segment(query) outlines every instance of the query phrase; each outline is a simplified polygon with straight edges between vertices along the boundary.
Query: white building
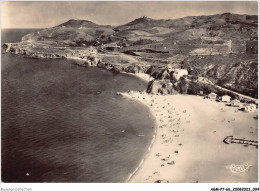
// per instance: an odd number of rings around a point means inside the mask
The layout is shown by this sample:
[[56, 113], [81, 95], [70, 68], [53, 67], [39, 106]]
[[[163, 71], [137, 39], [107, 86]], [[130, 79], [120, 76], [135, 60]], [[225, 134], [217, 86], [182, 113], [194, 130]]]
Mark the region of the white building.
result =
[[236, 107], [241, 107], [242, 105], [242, 104], [239, 100], [235, 99], [231, 101], [230, 104], [231, 106]]
[[230, 102], [231, 97], [227, 95], [223, 95], [225, 96], [222, 96], [221, 100], [223, 101], [221, 102]]
[[216, 99], [217, 95], [216, 93], [210, 92], [212, 93], [208, 94], [208, 98], [211, 99]]
[[248, 104], [244, 104], [244, 107], [243, 107], [246, 112], [253, 112], [257, 110], [256, 105], [252, 103]]

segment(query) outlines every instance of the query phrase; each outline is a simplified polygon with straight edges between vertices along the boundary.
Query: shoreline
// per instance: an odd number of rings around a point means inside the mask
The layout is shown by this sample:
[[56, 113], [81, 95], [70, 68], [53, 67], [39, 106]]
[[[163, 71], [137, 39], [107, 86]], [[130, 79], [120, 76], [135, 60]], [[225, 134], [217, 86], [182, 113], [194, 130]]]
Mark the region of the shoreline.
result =
[[[4, 53], [4, 54], [9, 52], [10, 53], [17, 55], [22, 55], [22, 56], [27, 58], [42, 59], [67, 59], [77, 61], [81, 63], [72, 63], [74, 64], [85, 67], [96, 66], [99, 68], [107, 69], [108, 70], [112, 69], [115, 65], [110, 63], [109, 62], [102, 66], [98, 66], [99, 62], [102, 57], [101, 55], [97, 55], [97, 53], [88, 53], [88, 55], [96, 59], [93, 60], [85, 56], [85, 58], [81, 58], [80, 56], [68, 56], [56, 54], [53, 54], [46, 57], [42, 55], [44, 54], [42, 53], [34, 53], [31, 55], [24, 55], [21, 53], [10, 52], [8, 48], [7, 48]], [[217, 89], [225, 91], [229, 93], [235, 94], [239, 99], [240, 100], [244, 100], [244, 102], [252, 102], [256, 104], [258, 104], [258, 99], [238, 92], [221, 87], [219, 85], [213, 84], [213, 86]], [[143, 72], [132, 73], [130, 72], [118, 71], [121, 73], [130, 74], [128, 75], [133, 75], [147, 82], [154, 80], [154, 78], [150, 75]], [[4, 43], [10, 45], [13, 43]], [[105, 65], [108, 64], [108, 66]]]
[[[151, 150], [156, 140], [157, 136], [157, 123], [156, 118], [154, 113], [149, 109], [153, 119], [154, 123], [154, 130], [151, 142], [148, 148], [147, 147], [147, 152], [145, 153], [143, 158], [142, 158], [140, 162], [134, 171], [131, 173], [130, 174], [126, 180], [125, 183], [129, 183], [131, 180], [140, 169], [142, 165], [148, 157]], [[118, 92], [120, 93], [117, 93], [124, 97], [131, 100], [135, 100], [127, 93]], [[149, 108], [145, 103], [141, 102], [141, 103]]]
[[[203, 101], [202, 97], [191, 95], [151, 95], [146, 93], [142, 93], [130, 91], [130, 93], [119, 93], [123, 96], [141, 102], [149, 108], [152, 115], [155, 119], [155, 126], [154, 135], [148, 150], [134, 171], [128, 177], [126, 182], [192, 182], [241, 182], [257, 182], [251, 177], [257, 174], [250, 168], [241, 175], [232, 175], [227, 167], [233, 165], [246, 165], [248, 162], [251, 167], [257, 167], [255, 156], [255, 150], [250, 146], [247, 148], [242, 146], [230, 145], [233, 151], [230, 151], [229, 146], [222, 142], [225, 137], [233, 134], [235, 137], [256, 140], [258, 139], [248, 131], [252, 128], [257, 133], [257, 120], [250, 119], [257, 115], [257, 112], [251, 113], [240, 112], [235, 108], [225, 106], [225, 103], [218, 103], [207, 99]], [[187, 152], [198, 151], [202, 151], [207, 144], [212, 147], [218, 146], [226, 154], [223, 156], [229, 160], [227, 163], [220, 159], [222, 164], [217, 166], [228, 176], [226, 180], [221, 177], [216, 180], [212, 180], [202, 169], [199, 173], [206, 174], [202, 176], [189, 176], [187, 172], [189, 167], [196, 170], [193, 166], [198, 162], [205, 162], [205, 159], [191, 157]], [[184, 113], [199, 117], [188, 121], [195, 122], [195, 128], [199, 130], [202, 126], [202, 133], [206, 133], [207, 139], [200, 133], [189, 130], [189, 124], [181, 126], [182, 124], [180, 121], [174, 124], [174, 130], [171, 130], [173, 126], [168, 120], [173, 118], [173, 113]], [[217, 141], [212, 135], [212, 133], [216, 134], [216, 130], [226, 127], [227, 119], [223, 124], [223, 114], [229, 115], [228, 127], [232, 124], [235, 116], [237, 122], [241, 121], [235, 125], [232, 125], [231, 129], [222, 130], [225, 134], [218, 135]], [[179, 149], [186, 147], [177, 145], [184, 140], [180, 140], [180, 131], [183, 135], [182, 128], [185, 128], [184, 141], [189, 144], [184, 151], [184, 157], [180, 156]], [[200, 136], [209, 143], [204, 142], [197, 148], [193, 148], [194, 143], [200, 142]], [[147, 77], [149, 74], [142, 74], [126, 73], [137, 77], [143, 75]], [[241, 159], [238, 154], [242, 151], [247, 155]], [[153, 157], [159, 153], [158, 149], [164, 151], [157, 158]], [[207, 109], [202, 112], [204, 116], [199, 116], [197, 111], [201, 112], [203, 108]], [[210, 127], [218, 120], [219, 127]], [[174, 145], [174, 150], [167, 146], [168, 142]], [[231, 154], [237, 158], [228, 159], [227, 154]], [[179, 168], [171, 168], [176, 164], [181, 164]], [[206, 164], [209, 153], [205, 153], [203, 157], [206, 157]], [[237, 126], [242, 134], [238, 133], [235, 129]], [[185, 159], [192, 159], [192, 162], [186, 162]], [[244, 127], [249, 128], [246, 133], [245, 134]], [[219, 153], [218, 148], [214, 148], [216, 153]], [[204, 119], [207, 123], [207, 127], [204, 126]], [[179, 135], [171, 135], [173, 131]], [[176, 145], [179, 148], [175, 154]], [[208, 134], [208, 127], [212, 131]], [[213, 166], [207, 165], [210, 170]], [[169, 171], [164, 169], [165, 167], [169, 168]], [[181, 178], [175, 178], [178, 174]], [[190, 101], [194, 99], [197, 103]], [[175, 156], [173, 160], [169, 157]], [[178, 105], [178, 110], [174, 108]], [[189, 140], [194, 140], [192, 144]], [[212, 118], [207, 121], [206, 118]], [[158, 103], [155, 108], [156, 101]], [[249, 157], [248, 161], [245, 157]], [[242, 118], [237, 120], [237, 117]], [[220, 176], [224, 173], [219, 173]], [[247, 121], [251, 120], [253, 123]], [[245, 124], [242, 126], [239, 124]], [[215, 157], [213, 153], [211, 155]], [[210, 112], [208, 116], [208, 111]]]
[[[252, 134], [251, 130], [257, 133], [257, 120], [250, 120], [259, 112], [248, 113], [237, 111], [237, 108], [225, 106], [225, 103], [220, 103], [209, 100], [205, 100], [201, 97], [188, 95], [168, 95], [166, 96], [150, 95], [146, 93], [131, 92], [129, 93], [120, 93], [123, 97], [140, 102], [147, 106], [155, 119], [155, 134], [147, 151], [135, 170], [130, 174], [126, 182], [135, 183], [168, 182], [172, 183], [221, 182], [256, 182], [257, 168], [257, 149], [251, 146], [245, 147], [236, 144], [228, 145], [223, 142], [224, 138], [229, 135], [233, 135], [236, 137], [257, 140], [257, 134]], [[251, 165], [242, 173], [233, 173], [231, 170], [231, 165]], [[198, 106], [204, 106], [206, 110], [202, 109], [202, 115], [198, 113]], [[189, 168], [198, 170], [189, 174]], [[248, 154], [244, 157], [240, 157], [241, 152]], [[214, 170], [215, 173], [209, 173], [208, 170]], [[207, 104], [212, 109], [207, 111]], [[252, 128], [245, 130], [245, 126]], [[215, 156], [220, 153], [223, 155]], [[198, 168], [195, 167], [199, 164]]]
[[149, 82], [155, 79], [148, 74], [144, 73], [130, 73], [122, 72], [120, 73], [131, 75], [136, 77], [148, 83]]
[[143, 158], [142, 158], [140, 162], [136, 168], [128, 177], [125, 182], [126, 183], [132, 182], [131, 181], [131, 180], [138, 172], [147, 158], [148, 158], [150, 152], [153, 146], [156, 139], [156, 133], [157, 133], [156, 129], [155, 129], [153, 137], [151, 143], [148, 148], [146, 153]]

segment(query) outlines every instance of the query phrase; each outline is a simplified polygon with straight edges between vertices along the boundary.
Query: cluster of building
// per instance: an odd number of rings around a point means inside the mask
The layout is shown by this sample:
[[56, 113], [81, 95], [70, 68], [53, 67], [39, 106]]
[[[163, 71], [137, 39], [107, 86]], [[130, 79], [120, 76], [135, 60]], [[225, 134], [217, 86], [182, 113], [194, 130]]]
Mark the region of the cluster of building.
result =
[[227, 95], [225, 95], [221, 97], [217, 97], [217, 94], [212, 92], [213, 93], [208, 94], [205, 98], [212, 99], [228, 103], [228, 105], [234, 107], [238, 107], [243, 111], [249, 112], [253, 112], [257, 110], [257, 105], [252, 103], [243, 103], [236, 99], [232, 100], [231, 101], [231, 97]]

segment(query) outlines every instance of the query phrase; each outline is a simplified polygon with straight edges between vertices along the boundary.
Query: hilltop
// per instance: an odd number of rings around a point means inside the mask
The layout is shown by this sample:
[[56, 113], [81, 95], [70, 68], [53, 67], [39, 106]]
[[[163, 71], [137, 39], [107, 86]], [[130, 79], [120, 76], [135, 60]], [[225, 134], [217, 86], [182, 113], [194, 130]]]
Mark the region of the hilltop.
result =
[[45, 29], [37, 32], [26, 35], [22, 38], [22, 41], [50, 41], [48, 40], [56, 41], [60, 44], [62, 45], [67, 44], [74, 45], [78, 45], [75, 43], [79, 41], [82, 42], [93, 42], [98, 40], [98, 39], [106, 41], [109, 36], [109, 35], [113, 34], [114, 31], [113, 31], [111, 26], [107, 25], [99, 25], [90, 21], [86, 20], [76, 20], [72, 19], [55, 27]]
[[86, 20], [80, 20], [70, 19], [70, 20], [66, 22], [59, 25], [57, 26], [60, 27], [65, 27], [78, 28], [85, 27], [92, 28], [99, 27], [99, 25], [90, 21]]
[[113, 42], [116, 43], [121, 43], [125, 40], [130, 44], [138, 44], [141, 39], [145, 39], [148, 41], [143, 44], [149, 44], [153, 41], [155, 42], [170, 43], [193, 41], [201, 42], [203, 41], [226, 40], [230, 40], [257, 39], [258, 16], [254, 15], [242, 15], [228, 13], [206, 16], [187, 17], [173, 20], [169, 19], [165, 20], [163, 19], [157, 20], [145, 17], [135, 19], [135, 20], [120, 26], [114, 27], [107, 25], [99, 25], [87, 20], [76, 20], [72, 19], [57, 26], [34, 33], [23, 37], [23, 40], [31, 39], [36, 40], [52, 39], [59, 40], [76, 41], [74, 40], [98, 41], [102, 39], [110, 40], [108, 42], [103, 41], [104, 44]]
[[169, 20], [158, 20], [147, 18], [148, 17], [139, 18], [131, 22], [121, 26], [116, 27], [117, 35], [128, 38], [132, 36], [142, 36], [155, 37], [159, 38], [164, 42], [195, 40], [195, 39], [202, 40], [206, 38], [230, 40], [253, 39], [257, 38], [258, 16], [240, 15], [228, 13], [215, 15], [205, 16], [187, 17], [173, 20], [167, 19]]

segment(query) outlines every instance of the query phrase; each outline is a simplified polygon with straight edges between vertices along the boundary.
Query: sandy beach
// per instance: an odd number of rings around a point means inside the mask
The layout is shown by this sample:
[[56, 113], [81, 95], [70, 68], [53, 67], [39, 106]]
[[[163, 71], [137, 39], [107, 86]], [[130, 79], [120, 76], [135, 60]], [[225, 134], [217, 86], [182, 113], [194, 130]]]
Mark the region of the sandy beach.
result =
[[122, 93], [123, 96], [128, 98], [137, 102], [141, 102], [150, 108], [152, 114], [156, 121], [155, 139], [140, 165], [129, 179], [128, 182], [141, 183], [165, 182], [182, 183], [203, 183], [216, 182], [220, 183], [237, 182], [258, 182], [258, 150], [255, 146], [235, 143], [227, 144], [222, 141], [228, 136], [232, 136], [239, 139], [258, 141], [257, 112], [248, 113], [241, 111], [236, 107], [226, 106], [226, 103], [205, 99], [200, 96], [184, 95], [168, 95], [164, 96], [152, 95], [136, 92]]

